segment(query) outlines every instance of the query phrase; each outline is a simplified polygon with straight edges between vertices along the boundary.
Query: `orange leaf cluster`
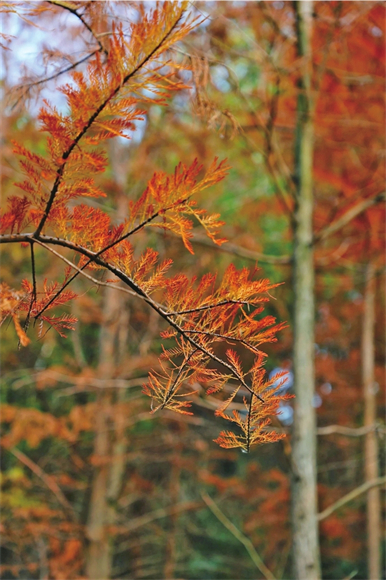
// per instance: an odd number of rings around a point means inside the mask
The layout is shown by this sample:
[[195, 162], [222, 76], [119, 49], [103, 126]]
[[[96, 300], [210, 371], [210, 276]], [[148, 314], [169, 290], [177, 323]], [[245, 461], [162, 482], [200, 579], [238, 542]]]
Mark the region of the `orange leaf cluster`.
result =
[[[273, 316], [257, 317], [263, 310], [263, 305], [268, 299], [267, 293], [277, 285], [270, 284], [268, 280], [253, 280], [249, 271], [245, 268], [238, 272], [232, 264], [227, 270], [218, 288], [216, 288], [216, 276], [209, 274], [203, 277], [198, 285], [181, 274], [165, 281], [165, 297], [163, 301], [167, 308], [164, 312], [172, 328], [161, 335], [166, 339], [174, 338], [175, 346], [164, 351], [160, 361], [162, 371], [150, 373], [149, 381], [144, 387], [144, 392], [152, 398], [153, 412], [166, 408], [184, 414], [191, 414], [188, 410], [192, 403], [185, 399], [193, 392], [186, 393], [184, 387], [189, 384], [192, 389], [202, 384], [210, 395], [229, 387], [232, 393], [215, 414], [237, 424], [243, 430], [244, 436], [232, 435], [232, 445], [230, 433], [222, 433], [217, 441], [222, 447], [240, 447], [248, 452], [253, 443], [274, 441], [283, 437], [274, 432], [268, 433], [264, 430], [270, 421], [269, 416], [276, 414], [281, 399], [289, 397], [276, 395], [279, 387], [271, 388], [284, 374], [264, 382], [265, 371], [263, 366], [266, 355], [259, 348], [261, 344], [276, 341], [276, 333], [285, 327], [283, 323], [277, 324]], [[244, 371], [240, 356], [233, 350], [228, 348], [225, 358], [216, 353], [216, 348], [225, 343], [252, 352], [256, 357], [250, 370]], [[225, 412], [240, 391], [244, 393], [244, 400], [246, 407], [246, 419], [236, 412], [230, 417]]]

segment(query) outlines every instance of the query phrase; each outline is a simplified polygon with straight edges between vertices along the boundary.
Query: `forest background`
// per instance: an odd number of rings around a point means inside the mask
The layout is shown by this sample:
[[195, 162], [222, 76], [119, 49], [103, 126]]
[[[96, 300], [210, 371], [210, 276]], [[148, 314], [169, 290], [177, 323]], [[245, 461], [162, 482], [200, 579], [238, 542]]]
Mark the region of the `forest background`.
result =
[[[124, 218], [128, 199], [137, 200], [154, 171], [172, 172], [181, 160], [189, 166], [195, 157], [206, 166], [212, 157], [228, 158], [229, 176], [199, 198], [200, 205], [226, 221], [221, 234], [229, 241], [218, 248], [197, 229], [193, 234], [194, 255], [188, 253], [178, 239], [167, 233], [138, 234], [138, 253], [150, 245], [164, 257], [173, 257], [175, 271], [198, 277], [209, 271], [223, 273], [232, 261], [237, 268], [258, 264], [261, 277], [284, 284], [275, 289], [265, 312], [290, 324], [278, 334], [278, 342], [267, 346], [266, 371], [289, 370], [288, 392], [297, 392], [294, 338], [299, 284], [300, 270], [296, 270], [300, 169], [299, 142], [311, 148], [313, 213], [308, 270], [316, 269], [310, 305], [315, 305], [315, 340], [310, 342], [315, 360], [315, 388], [310, 399], [298, 395], [295, 402], [284, 403], [272, 426], [289, 437], [277, 443], [254, 448], [250, 454], [219, 448], [213, 441], [224, 427], [222, 420], [213, 418], [214, 401], [200, 392], [194, 398], [195, 415], [149, 414], [149, 400], [140, 393], [150, 368], [156, 368], [161, 347], [161, 319], [141, 301], [77, 277], [73, 289], [80, 297], [65, 311], [79, 320], [66, 339], [51, 331], [21, 349], [12, 324], [2, 326], [2, 578], [302, 578], [296, 571], [296, 508], [290, 513], [296, 495], [293, 456], [301, 403], [305, 400], [307, 419], [316, 418], [317, 449], [313, 450], [310, 432], [308, 452], [315, 455], [318, 507], [311, 525], [318, 525], [313, 566], [314, 578], [384, 578], [384, 530], [381, 497], [384, 480], [384, 331], [384, 150], [385, 3], [381, 2], [279, 2], [201, 2], [189, 7], [203, 22], [170, 51], [181, 65], [181, 78], [189, 87], [170, 96], [165, 107], [150, 103], [130, 142], [117, 138], [107, 144], [109, 163], [100, 183], [109, 200], [92, 200], [91, 206], [105, 209], [117, 223]], [[103, 44], [113, 20], [127, 26], [132, 7], [129, 3], [104, 3], [103, 15], [91, 11], [92, 3], [40, 2], [51, 9], [38, 15], [28, 14], [28, 4], [21, 3], [19, 18], [9, 2], [4, 18], [4, 77], [2, 207], [15, 192], [14, 181], [20, 181], [20, 169], [12, 150], [11, 138], [43, 156], [47, 142], [36, 118], [43, 96], [63, 107], [55, 88], [70, 79], [64, 70]], [[17, 244], [2, 250], [2, 280], [14, 288], [31, 275], [29, 251]], [[40, 285], [46, 277], [63, 276], [63, 266], [37, 250], [35, 271]], [[312, 106], [311, 125], [303, 124], [302, 108], [308, 98]], [[368, 521], [373, 534], [364, 533]]]

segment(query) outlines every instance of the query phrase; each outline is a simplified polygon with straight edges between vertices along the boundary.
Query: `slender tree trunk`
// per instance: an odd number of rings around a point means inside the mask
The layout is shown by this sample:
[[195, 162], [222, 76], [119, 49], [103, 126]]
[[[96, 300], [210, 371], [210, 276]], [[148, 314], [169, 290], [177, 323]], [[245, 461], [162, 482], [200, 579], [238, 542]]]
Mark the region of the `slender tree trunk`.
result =
[[[362, 378], [364, 393], [364, 425], [369, 427], [374, 425], [376, 421], [376, 393], [374, 387], [374, 336], [375, 314], [375, 289], [374, 266], [370, 261], [366, 267], [362, 335]], [[380, 517], [380, 491], [378, 485], [367, 492], [367, 531], [368, 553], [368, 580], [377, 580], [381, 579], [380, 559], [381, 524]], [[365, 482], [378, 478], [378, 444], [376, 432], [371, 430], [365, 437]]]
[[[105, 580], [110, 578], [112, 558], [111, 543], [108, 532], [108, 526], [111, 522], [111, 509], [109, 503], [109, 487], [111, 491], [111, 470], [115, 470], [113, 452], [115, 448], [112, 438], [112, 407], [114, 403], [114, 393], [112, 388], [101, 389], [98, 394], [95, 418], [95, 430], [94, 457], [96, 461], [95, 472], [92, 483], [87, 525], [87, 535], [89, 543], [86, 560], [86, 572], [90, 580]], [[100, 361], [98, 367], [99, 378], [108, 380], [113, 377], [117, 362], [116, 358], [116, 340], [122, 308], [122, 296], [114, 289], [108, 288], [105, 293], [104, 306], [104, 322], [102, 326], [100, 340]], [[114, 490], [118, 487], [115, 483]]]
[[[179, 515], [177, 512], [170, 517], [170, 528], [168, 531], [165, 557], [164, 578], [168, 580], [175, 578], [175, 569], [177, 561], [178, 535], [178, 523]], [[178, 505], [179, 501], [180, 491], [181, 461], [182, 446], [181, 443], [175, 444], [175, 439], [173, 436], [174, 454], [171, 469], [169, 487], [169, 496], [173, 505]], [[179, 425], [177, 428], [179, 433], [182, 431]]]
[[[120, 389], [116, 392], [111, 387], [102, 390], [98, 393], [97, 408], [95, 419], [96, 429], [95, 433], [94, 454], [97, 462], [91, 488], [91, 496], [88, 515], [87, 532], [89, 543], [86, 560], [86, 571], [90, 580], [106, 580], [111, 577], [113, 552], [111, 539], [107, 528], [115, 522], [116, 514], [115, 504], [119, 496], [122, 484], [125, 464], [124, 454], [127, 448], [127, 440], [124, 423], [124, 418], [119, 408], [114, 410], [114, 422], [112, 418], [112, 410], [114, 405], [123, 401], [126, 393], [124, 389]], [[113, 288], [107, 288], [105, 295], [104, 322], [101, 333], [100, 342], [100, 362], [98, 366], [100, 379], [110, 379], [114, 377], [123, 350], [122, 344], [127, 345], [128, 316], [122, 295]]]
[[315, 384], [314, 367], [314, 287], [313, 234], [313, 123], [311, 89], [312, 60], [311, 55], [312, 13], [313, 5], [312, 1], [300, 1], [294, 3], [296, 15], [298, 55], [303, 61], [299, 81], [299, 92], [297, 110], [297, 126], [295, 160], [296, 183], [297, 187], [294, 221], [294, 350], [293, 357], [295, 394], [292, 442], [292, 505], [293, 561], [294, 577], [298, 580], [318, 580], [320, 576], [317, 511], [316, 464], [316, 417], [313, 402]]
[[[90, 580], [108, 580], [111, 576], [113, 555], [111, 538], [107, 529], [115, 522], [116, 516], [115, 504], [121, 490], [125, 464], [124, 454], [127, 448], [127, 440], [123, 417], [119, 409], [114, 411], [114, 422], [112, 415], [112, 408], [115, 403], [123, 402], [126, 394], [124, 389], [118, 390], [107, 388], [99, 392], [95, 422], [96, 428], [95, 432], [94, 455], [98, 462], [92, 483], [87, 525], [87, 535], [89, 543], [86, 558], [86, 573]], [[104, 295], [103, 324], [101, 329], [98, 372], [101, 379], [111, 379], [116, 375], [119, 364], [125, 354], [127, 346], [129, 319], [129, 312], [123, 296], [113, 288], [107, 288]], [[118, 198], [117, 205], [118, 220], [124, 218], [127, 212], [127, 198], [123, 194], [126, 172], [121, 170], [119, 163], [125, 155], [125, 151], [111, 145], [111, 161], [117, 185], [121, 193]]]

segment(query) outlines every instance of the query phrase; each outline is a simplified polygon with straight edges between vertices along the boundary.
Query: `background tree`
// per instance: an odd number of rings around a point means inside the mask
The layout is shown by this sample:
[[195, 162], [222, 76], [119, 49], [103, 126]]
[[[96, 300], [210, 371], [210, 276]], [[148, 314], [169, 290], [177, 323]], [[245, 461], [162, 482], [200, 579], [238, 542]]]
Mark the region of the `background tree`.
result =
[[[251, 5], [245, 12], [230, 4], [224, 6], [212, 26], [211, 52], [197, 50], [213, 71], [212, 86], [220, 90], [209, 92], [206, 101], [206, 113], [210, 123], [221, 117], [233, 118], [233, 125], [240, 127], [245, 144], [245, 151], [254, 165], [260, 155], [281, 204], [274, 212], [283, 212], [293, 233], [294, 297], [293, 329], [294, 345], [295, 391], [303, 385], [308, 394], [296, 397], [292, 445], [294, 465], [303, 457], [305, 462], [300, 480], [295, 469], [293, 495], [294, 567], [296, 577], [318, 576], [318, 552], [315, 532], [316, 516], [314, 460], [312, 419], [319, 396], [315, 391], [312, 368], [313, 322], [313, 273], [312, 249], [316, 248], [316, 266], [327, 263], [331, 277], [331, 261], [339, 260], [363, 242], [347, 236], [347, 232], [365, 212], [384, 215], [384, 206], [375, 206], [384, 199], [384, 176], [379, 161], [383, 140], [380, 134], [361, 132], [353, 136], [353, 127], [359, 122], [363, 126], [378, 115], [378, 127], [383, 125], [384, 109], [379, 100], [378, 80], [382, 77], [384, 37], [382, 19], [385, 9], [378, 4], [367, 5], [365, 10], [355, 10], [359, 5], [317, 2], [312, 13], [311, 4], [303, 2], [293, 6], [288, 3], [262, 3]], [[239, 97], [239, 103], [233, 103], [220, 95], [227, 90], [216, 82], [215, 72], [219, 65], [223, 67], [223, 77]], [[248, 255], [272, 262], [286, 261], [286, 256], [266, 256], [260, 251]], [[246, 17], [251, 25], [242, 40], [234, 33], [242, 20], [248, 28]], [[306, 509], [307, 517], [297, 517], [302, 514], [306, 496], [315, 507]], [[300, 292], [303, 282], [299, 272], [304, 272], [304, 282], [308, 288], [307, 299]], [[234, 246], [227, 249], [247, 257], [249, 252]], [[384, 238], [384, 228], [375, 227], [374, 238]], [[303, 476], [307, 480], [301, 493], [297, 494]], [[252, 30], [256, 41], [255, 45], [247, 40]], [[297, 347], [297, 339], [304, 335], [302, 348]], [[312, 221], [312, 207], [315, 194], [315, 215]], [[199, 86], [198, 91], [202, 103], [203, 89]], [[297, 550], [297, 534], [302, 537]], [[312, 125], [317, 133], [314, 140]], [[357, 379], [361, 373], [357, 366]], [[309, 543], [314, 537], [313, 548]], [[240, 70], [242, 80], [237, 79]], [[364, 58], [371, 53], [373, 58]]]

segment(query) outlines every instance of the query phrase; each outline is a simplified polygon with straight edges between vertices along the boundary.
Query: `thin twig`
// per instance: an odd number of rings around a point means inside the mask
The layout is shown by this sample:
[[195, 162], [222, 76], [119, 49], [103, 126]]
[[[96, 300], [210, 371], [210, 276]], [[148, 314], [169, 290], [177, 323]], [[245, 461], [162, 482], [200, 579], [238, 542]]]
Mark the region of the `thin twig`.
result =
[[213, 337], [219, 338], [229, 342], [230, 344], [237, 342], [249, 349], [257, 355], [262, 354], [257, 348], [252, 345], [247, 343], [244, 339], [239, 339], [239, 338], [218, 333], [200, 330], [194, 330], [184, 329], [184, 332], [191, 334], [196, 334]]
[[7, 450], [23, 463], [44, 482], [47, 487], [53, 492], [59, 502], [71, 515], [72, 519], [75, 519], [75, 513], [73, 508], [64, 495], [62, 491], [58, 485], [53, 478], [47, 474], [34, 462], [22, 452], [14, 447]]
[[209, 238], [201, 234], [193, 233], [192, 242], [211, 247], [219, 251], [232, 254], [258, 262], [260, 261], [265, 263], [280, 264], [291, 264], [292, 257], [288, 255], [280, 256], [268, 255], [252, 250], [243, 247], [233, 243], [227, 242], [224, 243], [220, 246], [215, 245]]
[[256, 551], [252, 543], [224, 514], [210, 496], [205, 493], [201, 493], [201, 497], [208, 507], [217, 518], [232, 535], [243, 544], [249, 555], [256, 566], [267, 580], [275, 580], [274, 576], [269, 569], [268, 569], [259, 555]]
[[99, 39], [99, 35], [96, 34], [91, 27], [86, 21], [81, 14], [78, 13], [77, 10], [66, 3], [63, 3], [56, 0], [48, 0], [48, 3], [59, 7], [64, 9], [68, 11], [77, 17], [92, 35], [94, 37], [100, 48], [100, 51], [103, 51], [107, 55], [108, 53], [102, 44]]
[[36, 303], [37, 297], [36, 273], [35, 267], [34, 244], [34, 242], [31, 242], [30, 245], [31, 257], [32, 279], [33, 290], [32, 295], [32, 299], [30, 303], [26, 319], [24, 325], [24, 331], [26, 332], [28, 328], [30, 319], [31, 312], [34, 304]]
[[164, 401], [159, 407], [154, 410], [154, 412], [159, 409], [164, 409], [166, 404], [168, 403], [175, 392], [177, 384], [179, 379], [183, 373], [185, 367], [188, 365], [189, 361], [197, 351], [197, 349], [195, 349], [186, 357], [184, 361], [181, 365], [179, 369], [175, 379], [165, 394]]
[[366, 199], [360, 202], [349, 209], [339, 218], [334, 221], [329, 225], [323, 229], [314, 236], [314, 243], [324, 239], [338, 231], [349, 222], [372, 206], [376, 204], [386, 200], [386, 192], [384, 191], [371, 198]]
[[185, 502], [180, 504], [170, 506], [166, 508], [161, 508], [149, 513], [139, 517], [128, 520], [125, 524], [125, 533], [130, 533], [135, 530], [156, 520], [179, 513], [186, 511], [194, 510], [198, 509], [202, 507], [202, 502]]
[[331, 515], [335, 511], [338, 509], [374, 487], [386, 485], [386, 475], [366, 482], [353, 490], [338, 500], [333, 504], [317, 515], [318, 521], [322, 521]]
[[[124, 288], [113, 283], [107, 283], [99, 280], [84, 272], [82, 268], [80, 268], [49, 246], [39, 240], [36, 240], [36, 243], [43, 247], [66, 263], [80, 274], [95, 284], [99, 286], [111, 288], [115, 288], [115, 289], [137, 297], [138, 295], [137, 293], [131, 290]], [[139, 297], [143, 299], [140, 295]]]
[[385, 428], [379, 423], [375, 423], [375, 424], [363, 427], [357, 428], [351, 428], [338, 425], [333, 425], [322, 427], [317, 428], [317, 434], [322, 435], [339, 434], [351, 437], [363, 436], [373, 431], [386, 432]]
[[214, 304], [210, 304], [195, 308], [188, 309], [179, 311], [174, 311], [167, 313], [170, 315], [180, 316], [185, 314], [189, 314], [203, 311], [207, 311], [213, 309], [223, 306], [232, 304], [245, 305], [250, 305], [251, 303], [247, 301], [243, 300], [235, 300], [229, 299], [231, 300], [223, 300], [219, 302]]
[[[57, 72], [48, 77], [46, 77], [37, 81], [33, 81], [27, 84], [24, 84], [22, 87], [23, 90], [20, 96], [12, 106], [12, 109], [16, 109], [15, 108], [23, 97], [31, 88], [50, 81], [72, 70], [84, 62], [85, 62], [100, 51], [102, 49], [99, 49], [87, 55], [83, 58], [68, 66], [68, 67]], [[19, 89], [17, 88], [15, 91]]]
[[[248, 453], [250, 452], [250, 448], [251, 442], [250, 443], [251, 435], [251, 418], [253, 403], [253, 398], [254, 394], [251, 394], [249, 405], [247, 420], [247, 443], [246, 452]], [[260, 400], [264, 400], [258, 395], [254, 395], [257, 396]]]
[[[377, 422], [372, 425], [367, 426], [358, 428], [353, 428], [337, 425], [331, 425], [323, 427], [318, 427], [316, 431], [317, 435], [326, 435], [337, 434], [345, 436], [354, 437], [358, 437], [363, 436], [373, 431], [377, 431], [378, 433], [385, 434], [386, 432], [386, 428], [382, 424]], [[272, 428], [272, 430], [278, 433], [291, 433], [291, 428], [281, 427], [283, 428]]]

